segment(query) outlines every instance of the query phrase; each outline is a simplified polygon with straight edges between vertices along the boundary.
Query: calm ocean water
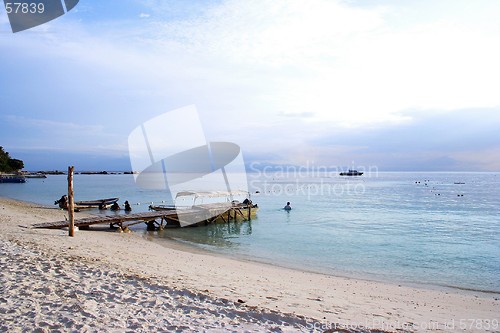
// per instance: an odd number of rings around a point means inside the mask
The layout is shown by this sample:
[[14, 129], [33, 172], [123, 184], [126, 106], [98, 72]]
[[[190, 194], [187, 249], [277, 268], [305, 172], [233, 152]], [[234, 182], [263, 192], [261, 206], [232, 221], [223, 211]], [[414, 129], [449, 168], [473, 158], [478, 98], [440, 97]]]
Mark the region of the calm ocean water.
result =
[[[198, 228], [168, 229], [154, 235], [159, 242], [164, 238], [175, 239], [199, 248], [238, 257], [319, 272], [401, 283], [438, 285], [486, 291], [500, 292], [500, 173], [381, 173], [356, 177], [340, 177], [335, 175], [295, 174], [275, 174], [248, 175], [253, 199], [260, 207], [257, 218], [249, 222], [212, 225]], [[166, 198], [162, 192], [137, 188], [131, 175], [75, 175], [75, 196], [79, 200], [119, 196], [122, 202], [129, 199], [134, 211], [146, 211], [150, 202], [160, 203]], [[0, 195], [51, 206], [66, 190], [66, 176], [50, 176], [46, 179], [31, 179], [25, 184], [0, 184]], [[289, 213], [281, 209], [289, 200], [293, 208]], [[147, 233], [143, 228], [137, 231]]]

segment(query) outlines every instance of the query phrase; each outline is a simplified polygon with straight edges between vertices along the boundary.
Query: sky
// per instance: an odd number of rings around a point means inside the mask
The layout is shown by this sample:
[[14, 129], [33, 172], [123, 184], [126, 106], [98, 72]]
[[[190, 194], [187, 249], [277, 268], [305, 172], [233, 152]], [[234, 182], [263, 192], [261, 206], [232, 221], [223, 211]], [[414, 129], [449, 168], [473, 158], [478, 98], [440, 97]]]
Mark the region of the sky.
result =
[[26, 31], [12, 33], [4, 7], [0, 8], [0, 143], [13, 157], [23, 159], [28, 170], [62, 170], [73, 164], [80, 170], [130, 170], [128, 137], [135, 128], [160, 114], [188, 106], [196, 106], [207, 141], [224, 141], [239, 144], [247, 165], [297, 165], [375, 167], [382, 171], [500, 171], [500, 31], [500, 1], [425, 0], [419, 1], [371, 0], [241, 0], [215, 1], [123, 0], [117, 1], [81, 0], [73, 10], [54, 20]]

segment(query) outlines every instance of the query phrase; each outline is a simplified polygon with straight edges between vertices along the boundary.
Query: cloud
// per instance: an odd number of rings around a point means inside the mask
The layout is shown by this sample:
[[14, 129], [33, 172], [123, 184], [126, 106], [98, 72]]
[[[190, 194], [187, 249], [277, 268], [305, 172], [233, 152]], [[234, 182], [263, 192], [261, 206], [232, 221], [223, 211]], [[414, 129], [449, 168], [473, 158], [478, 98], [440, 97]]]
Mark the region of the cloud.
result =
[[[286, 110], [291, 113], [314, 112], [317, 121], [333, 120], [348, 127], [377, 123], [405, 121], [399, 117], [399, 111], [411, 108], [424, 109], [430, 108], [450, 110], [468, 107], [490, 107], [500, 104], [495, 82], [500, 75], [500, 66], [496, 60], [500, 55], [496, 30], [484, 30], [474, 22], [443, 20], [428, 21], [424, 19], [402, 29], [395, 29], [390, 23], [390, 10], [386, 8], [370, 8], [350, 7], [338, 1], [264, 1], [250, 5], [241, 1], [227, 1], [217, 6], [210, 7], [199, 17], [187, 20], [158, 23], [158, 29], [154, 38], [168, 48], [175, 48], [200, 56], [222, 77], [229, 75], [224, 67], [239, 68], [234, 74], [241, 74], [251, 84], [259, 84], [263, 88], [253, 98], [265, 98], [266, 104], [261, 110]], [[210, 63], [211, 59], [216, 59], [221, 65]], [[264, 96], [266, 90], [274, 93]], [[257, 109], [254, 116], [260, 116]]]
[[39, 130], [47, 131], [51, 132], [55, 130], [72, 133], [79, 134], [80, 132], [84, 132], [90, 134], [94, 134], [98, 133], [103, 132], [104, 127], [101, 125], [83, 125], [70, 122], [70, 123], [49, 120], [28, 118], [20, 116], [11, 115], [7, 115], [2, 118], [14, 125], [24, 127], [35, 128]]
[[[453, 117], [464, 118], [460, 110], [492, 109], [500, 104], [497, 88], [500, 75], [500, 47], [497, 42], [500, 25], [496, 20], [482, 19], [495, 8], [479, 10], [480, 5], [470, 5], [468, 13], [457, 13], [459, 6], [445, 2], [441, 11], [434, 11], [431, 3], [407, 4], [387, 2], [385, 6], [354, 6], [351, 2], [318, 0], [286, 0], [248, 2], [235, 0], [208, 2], [168, 2], [156, 0], [134, 1], [133, 12], [124, 7], [123, 13], [101, 2], [88, 2], [81, 13], [74, 12], [50, 23], [40, 30], [0, 39], [0, 60], [4, 65], [0, 80], [2, 109], [25, 119], [35, 130], [24, 139], [27, 146], [55, 140], [62, 130], [71, 134], [71, 124], [83, 126], [73, 128], [79, 142], [92, 142], [92, 147], [99, 147], [94, 137], [122, 145], [133, 128], [159, 114], [187, 105], [196, 104], [208, 139], [237, 142], [253, 156], [294, 163], [315, 159], [337, 164], [339, 158], [350, 161], [349, 153], [369, 161], [377, 161], [391, 153], [401, 159], [406, 157], [405, 148], [424, 152], [427, 146], [429, 158], [444, 156], [464, 160], [457, 147], [485, 146], [492, 139], [482, 134], [487, 119], [479, 119], [460, 136], [452, 133], [453, 126], [461, 128]], [[437, 145], [432, 142], [440, 131], [449, 133]], [[433, 124], [427, 110], [440, 114]], [[150, 15], [147, 20], [140, 20], [137, 13]], [[44, 126], [55, 129], [52, 133], [43, 130]], [[398, 137], [407, 145], [391, 141]], [[15, 125], [22, 128], [22, 118]]]
[[[496, 60], [500, 55], [495, 34], [486, 32], [470, 24], [462, 26], [446, 21], [417, 22], [403, 29], [394, 29], [390, 23], [392, 13], [389, 7], [359, 8], [335, 1], [261, 1], [250, 5], [243, 1], [226, 1], [200, 6], [194, 16], [186, 14], [190, 7], [146, 0], [147, 9], [155, 12], [155, 20], [139, 26], [111, 25], [98, 34], [89, 27], [80, 27], [71, 41], [55, 41], [63, 47], [57, 49], [62, 55], [96, 68], [113, 77], [117, 89], [134, 93], [162, 94], [166, 97], [179, 96], [184, 105], [204, 103], [210, 111], [232, 119], [235, 109], [251, 115], [262, 123], [278, 113], [297, 114], [311, 113], [317, 122], [334, 121], [340, 126], [349, 127], [391, 122], [405, 122], [399, 111], [407, 109], [454, 109], [468, 107], [488, 107], [500, 104], [494, 81], [500, 74], [500, 66]], [[179, 12], [184, 16], [170, 19], [171, 11]]]
[[288, 113], [284, 112], [279, 114], [280, 116], [288, 118], [298, 118], [305, 119], [312, 118], [316, 115], [312, 112], [308, 112], [294, 113]]
[[489, 108], [487, 109], [465, 109], [448, 112], [429, 111], [425, 113], [416, 111], [409, 111], [402, 113], [411, 117], [412, 121], [396, 126], [382, 126], [370, 128], [366, 128], [361, 131], [339, 131], [324, 138], [321, 144], [340, 144], [363, 145], [372, 152], [383, 151], [399, 152], [404, 151], [425, 151], [440, 150], [453, 152], [471, 149], [482, 149], [500, 146], [500, 140], [496, 134], [497, 130], [500, 126], [500, 108]]
[[[498, 170], [499, 162], [498, 155], [491, 155], [491, 151], [496, 151], [500, 145], [500, 141], [497, 132], [500, 127], [500, 108], [489, 108], [487, 109], [472, 109], [454, 110], [453, 112], [409, 111], [403, 113], [413, 119], [405, 124], [380, 126], [358, 130], [338, 130], [321, 137], [311, 138], [309, 145], [319, 147], [323, 152], [328, 151], [332, 161], [344, 160], [350, 158], [368, 164], [377, 164], [379, 167], [394, 170], [400, 169], [409, 170]], [[351, 147], [343, 151], [333, 151], [333, 147]], [[478, 158], [481, 154], [485, 158]]]
[[9, 134], [4, 140], [9, 146], [18, 151], [34, 151], [57, 152], [71, 151], [72, 152], [87, 153], [122, 156], [126, 155], [127, 147], [120, 136], [107, 132], [105, 126], [101, 125], [84, 125], [71, 122], [62, 122], [49, 120], [29, 118], [21, 116], [5, 115], [0, 118], [10, 128], [3, 134]]
[[139, 16], [141, 18], [148, 18], [152, 15], [145, 13], [140, 13]]
[[169, 40], [180, 42], [182, 48], [197, 53], [210, 54], [215, 57], [228, 60], [237, 63], [256, 64], [268, 67], [281, 67], [306, 62], [311, 66], [323, 57], [328, 57], [337, 53], [343, 42], [354, 34], [361, 33], [381, 27], [383, 23], [378, 12], [351, 8], [334, 1], [285, 1], [281, 0], [270, 2], [263, 0], [251, 3], [242, 1], [226, 1], [208, 8], [203, 14], [194, 19], [179, 22], [177, 21], [160, 24], [159, 37], [172, 36]]

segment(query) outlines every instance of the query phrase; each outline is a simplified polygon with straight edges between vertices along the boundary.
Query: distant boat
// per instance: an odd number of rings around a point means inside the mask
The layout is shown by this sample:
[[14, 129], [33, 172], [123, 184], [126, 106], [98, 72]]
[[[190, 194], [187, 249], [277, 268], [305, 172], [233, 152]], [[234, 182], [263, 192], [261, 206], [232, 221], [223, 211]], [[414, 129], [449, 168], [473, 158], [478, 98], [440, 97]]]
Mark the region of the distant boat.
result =
[[352, 170], [350, 169], [346, 172], [342, 172], [341, 171], [340, 176], [359, 176], [363, 175], [363, 172], [360, 172], [356, 170]]
[[0, 175], [0, 183], [25, 183], [26, 181], [25, 177], [21, 175], [16, 175], [6, 174], [2, 174], [4, 175]]
[[24, 174], [25, 178], [38, 178], [43, 179], [41, 178], [46, 178], [48, 177], [44, 174]]

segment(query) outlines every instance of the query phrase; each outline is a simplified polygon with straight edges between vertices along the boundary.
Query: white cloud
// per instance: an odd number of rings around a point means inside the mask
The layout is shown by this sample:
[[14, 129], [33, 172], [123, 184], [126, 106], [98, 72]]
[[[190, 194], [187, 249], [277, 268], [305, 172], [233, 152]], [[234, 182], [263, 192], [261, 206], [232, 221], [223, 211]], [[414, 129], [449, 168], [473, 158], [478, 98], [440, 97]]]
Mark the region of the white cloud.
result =
[[[117, 156], [124, 156], [127, 152], [127, 147], [124, 141], [117, 134], [108, 133], [104, 125], [84, 125], [73, 122], [65, 122], [11, 115], [5, 115], [0, 118], [9, 127], [16, 130], [18, 137], [16, 140], [11, 140], [11, 146], [18, 150], [68, 151], [74, 153], [80, 152], [95, 153]], [[25, 133], [36, 134], [35, 141], [26, 140]]]
[[462, 25], [444, 20], [429, 21], [424, 16], [414, 24], [401, 30], [391, 27], [387, 14], [396, 15], [387, 8], [354, 8], [335, 1], [288, 1], [255, 2], [229, 1], [209, 10], [201, 17], [180, 22], [176, 21], [161, 24], [156, 37], [167, 49], [174, 48], [199, 56], [199, 62], [214, 69], [214, 76], [209, 79], [216, 84], [225, 76], [258, 87], [256, 93], [243, 99], [242, 103], [258, 103], [252, 111], [253, 117], [269, 119], [269, 114], [313, 112], [319, 122], [332, 121], [345, 126], [404, 121], [398, 114], [403, 110], [419, 108], [448, 110], [467, 107], [490, 107], [500, 104], [500, 96], [496, 93], [497, 81], [500, 76], [500, 45], [496, 43], [498, 30], [488, 32], [470, 22]]
[[[25, 34], [15, 40], [15, 49], [0, 40], [0, 46], [15, 58], [19, 54], [32, 56], [49, 68], [59, 66], [61, 61], [72, 65], [71, 74], [78, 79], [78, 89], [90, 93], [94, 108], [76, 108], [79, 116], [115, 116], [124, 137], [137, 125], [161, 113], [187, 105], [196, 104], [209, 140], [227, 140], [239, 143], [254, 151], [295, 151], [288, 156], [324, 155], [323, 149], [315, 148], [305, 141], [340, 128], [362, 129], [366, 127], [395, 125], [412, 121], [404, 110], [431, 110], [452, 112], [456, 109], [500, 106], [500, 96], [497, 92], [500, 75], [500, 47], [497, 41], [500, 30], [500, 23], [493, 19], [481, 20], [487, 12], [492, 14], [494, 8], [479, 10], [477, 6], [467, 10], [458, 11], [451, 2], [444, 2], [444, 9], [436, 13], [429, 3], [414, 5], [397, 3], [399, 7], [353, 7], [347, 2], [323, 0], [228, 1], [201, 5], [184, 4], [182, 10], [165, 1], [147, 0], [148, 8], [141, 9], [139, 16], [150, 19], [131, 22], [110, 22], [95, 26], [55, 19], [56, 31], [47, 24], [43, 34]], [[54, 72], [53, 84], [61, 84], [67, 72]], [[89, 97], [82, 93], [74, 104], [85, 104]]]
[[25, 127], [34, 128], [38, 130], [43, 130], [51, 132], [57, 130], [67, 132], [72, 132], [76, 134], [80, 132], [84, 132], [90, 134], [95, 134], [101, 132], [103, 132], [104, 128], [102, 125], [83, 125], [70, 122], [63, 122], [41, 119], [28, 118], [21, 116], [9, 115], [2, 117], [8, 122], [15, 125]]
[[[292, 0], [246, 2], [231, 0], [215, 6], [207, 6], [201, 15], [128, 28], [119, 27], [118, 39], [110, 29], [96, 36], [80, 31], [75, 37], [81, 41], [62, 41], [63, 53], [71, 57], [83, 59], [86, 65], [93, 64], [107, 72], [122, 73], [117, 76], [128, 76], [137, 83], [133, 90], [148, 94], [176, 91], [176, 96], [185, 96], [185, 105], [193, 103], [205, 103], [210, 112], [231, 118], [235, 110], [250, 113], [256, 122], [275, 120], [281, 114], [295, 114], [312, 113], [315, 117], [307, 119], [309, 123], [329, 121], [341, 126], [357, 126], [367, 124], [405, 121], [398, 113], [407, 109], [451, 109], [469, 107], [486, 107], [500, 104], [495, 82], [500, 75], [500, 48], [496, 42], [497, 31], [485, 32], [482, 27], [471, 26], [470, 22], [463, 26], [443, 21], [414, 20], [414, 25], [396, 30], [387, 20], [396, 13], [389, 8], [355, 8], [340, 2], [321, 0], [308, 1]], [[159, 15], [161, 4], [149, 1]], [[171, 5], [162, 10], [171, 11]]]

